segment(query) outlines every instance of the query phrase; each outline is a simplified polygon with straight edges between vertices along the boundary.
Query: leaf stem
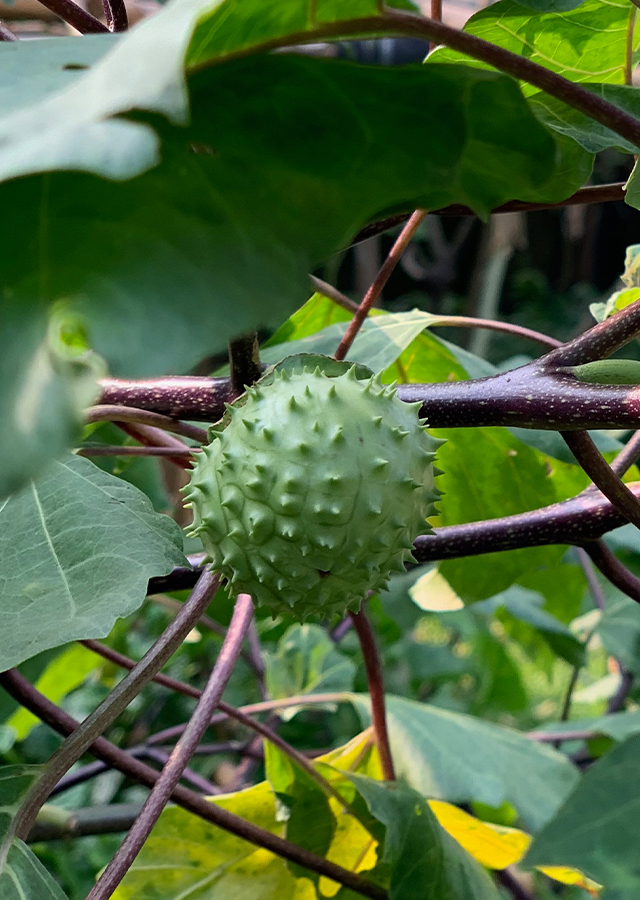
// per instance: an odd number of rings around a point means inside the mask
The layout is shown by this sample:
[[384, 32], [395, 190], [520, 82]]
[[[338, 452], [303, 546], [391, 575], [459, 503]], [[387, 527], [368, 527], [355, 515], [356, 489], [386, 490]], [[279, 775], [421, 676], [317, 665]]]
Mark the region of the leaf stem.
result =
[[[174, 788], [171, 799], [187, 810], [235, 835], [275, 854], [300, 865], [373, 900], [389, 900], [387, 892], [382, 887], [307, 850], [300, 848], [286, 840], [229, 812], [188, 789], [179, 785]], [[79, 727], [79, 723], [36, 690], [17, 670], [10, 670], [0, 674], [0, 683], [11, 696], [60, 734], [70, 734]], [[135, 759], [102, 737], [98, 737], [90, 748], [91, 753], [117, 770], [151, 788], [161, 776], [158, 772]]]
[[75, 450], [76, 455], [89, 458], [105, 456], [114, 457], [124, 456], [137, 457], [169, 457], [178, 455], [187, 457], [200, 452], [200, 448], [173, 449], [168, 447], [148, 446], [110, 445], [84, 445]]
[[[26, 797], [14, 821], [15, 835], [25, 840], [41, 807], [47, 799], [51, 791], [62, 777], [105, 729], [110, 726], [131, 701], [162, 667], [180, 645], [199, 617], [209, 604], [219, 585], [219, 577], [204, 569], [190, 596], [175, 618], [137, 665], [116, 687], [109, 695], [82, 723], [52, 756], [43, 773]], [[6, 841], [1, 852], [6, 849]]]
[[166, 415], [160, 414], [149, 409], [137, 409], [133, 407], [102, 403], [87, 409], [84, 420], [89, 424], [105, 421], [129, 423], [136, 423], [151, 426], [189, 438], [202, 443], [208, 443], [208, 436], [205, 430], [189, 424], [177, 421]]
[[362, 607], [358, 613], [350, 612], [350, 616], [359, 639], [364, 659], [371, 702], [372, 722], [376, 744], [380, 758], [383, 776], [386, 781], [395, 781], [395, 773], [388, 735], [382, 666], [373, 631], [365, 611]]
[[252, 618], [254, 609], [252, 598], [247, 594], [240, 594], [236, 601], [233, 615], [223, 644], [209, 679], [196, 708], [183, 734], [170, 756], [132, 828], [88, 895], [86, 900], [108, 900], [124, 877], [142, 848], [163, 811], [208, 726], [213, 711], [217, 706], [231, 676]]
[[354, 340], [370, 310], [380, 295], [383, 288], [423, 219], [426, 215], [426, 211], [416, 209], [394, 243], [376, 277], [365, 295], [339, 344], [334, 356], [335, 360], [344, 360]]
[[121, 32], [128, 30], [128, 18], [124, 0], [102, 0], [102, 3], [108, 30], [112, 32]]

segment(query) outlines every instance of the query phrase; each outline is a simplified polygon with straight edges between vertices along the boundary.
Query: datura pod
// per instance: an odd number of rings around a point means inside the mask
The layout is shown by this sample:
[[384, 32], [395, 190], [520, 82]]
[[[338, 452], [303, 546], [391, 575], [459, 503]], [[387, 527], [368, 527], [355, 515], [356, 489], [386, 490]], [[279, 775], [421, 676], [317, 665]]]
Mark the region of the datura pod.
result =
[[256, 604], [269, 610], [273, 616], [286, 613], [302, 621], [311, 616], [330, 616], [358, 609], [367, 591], [384, 589], [392, 572], [401, 572], [412, 557], [413, 540], [431, 530], [425, 519], [435, 512], [434, 504], [440, 493], [434, 484], [434, 457], [439, 441], [429, 436], [418, 418], [419, 403], [410, 404], [400, 401], [393, 386], [383, 386], [377, 377], [359, 381], [354, 366], [347, 373], [330, 378], [318, 369], [294, 374], [276, 370], [270, 383], [256, 385], [228, 409], [224, 425], [212, 429], [213, 440], [199, 455], [185, 493], [194, 515], [192, 534], [200, 537], [213, 569], [224, 575], [232, 594], [250, 593]]

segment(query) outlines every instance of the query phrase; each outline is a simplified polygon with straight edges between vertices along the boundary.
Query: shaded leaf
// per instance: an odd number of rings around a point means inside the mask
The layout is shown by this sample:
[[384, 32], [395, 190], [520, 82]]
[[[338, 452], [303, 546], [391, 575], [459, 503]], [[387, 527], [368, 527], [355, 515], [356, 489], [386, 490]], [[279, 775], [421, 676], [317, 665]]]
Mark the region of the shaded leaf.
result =
[[103, 472], [86, 459], [72, 456], [50, 465], [45, 476], [0, 506], [0, 564], [4, 573], [0, 594], [0, 669], [7, 669], [43, 650], [83, 638], [107, 636], [116, 618], [130, 614], [143, 602], [149, 577], [168, 573], [174, 565], [185, 565], [180, 528], [168, 517], [154, 512], [147, 497], [127, 483]]
[[[322, 628], [316, 625], [297, 624], [290, 627], [281, 638], [276, 651], [267, 653], [265, 659], [265, 676], [268, 696], [277, 699], [309, 693], [321, 693], [348, 690], [352, 688], [356, 668], [355, 663], [340, 651]], [[293, 717], [301, 707], [292, 707], [278, 711], [280, 717], [286, 720]]]
[[[74, 644], [66, 649], [52, 661], [35, 683], [35, 688], [48, 699], [57, 704], [68, 694], [75, 690], [99, 664], [99, 659], [95, 654], [79, 644]], [[23, 740], [40, 721], [37, 717], [23, 707], [18, 710], [8, 719], [6, 724], [14, 729], [16, 740]]]
[[637, 768], [640, 749], [640, 735], [634, 735], [610, 751], [586, 771], [580, 783], [566, 801], [558, 813], [536, 837], [524, 861], [525, 865], [562, 865], [577, 868], [606, 888], [602, 896], [619, 900], [636, 896], [640, 887], [640, 862], [637, 851], [640, 834], [640, 793], [638, 789]]
[[366, 802], [370, 812], [384, 827], [383, 833], [384, 847], [383, 862], [390, 868], [389, 900], [497, 900], [499, 895], [493, 882], [484, 870], [440, 825], [424, 797], [409, 787], [398, 782], [382, 783], [352, 774], [351, 779]]
[[[526, 826], [535, 831], [551, 818], [578, 780], [577, 770], [564, 756], [547, 747], [538, 745], [518, 732], [465, 715], [390, 695], [387, 699], [387, 711], [393, 755], [398, 775], [425, 796], [457, 803], [479, 801], [496, 807], [508, 799], [517, 810]], [[367, 695], [351, 695], [354, 703], [366, 722], [369, 717], [369, 699]]]
[[616, 599], [608, 605], [603, 613], [596, 632], [600, 637], [604, 646], [609, 653], [621, 662], [623, 666], [635, 674], [640, 676], [640, 606], [635, 602], [621, 593], [616, 591]]

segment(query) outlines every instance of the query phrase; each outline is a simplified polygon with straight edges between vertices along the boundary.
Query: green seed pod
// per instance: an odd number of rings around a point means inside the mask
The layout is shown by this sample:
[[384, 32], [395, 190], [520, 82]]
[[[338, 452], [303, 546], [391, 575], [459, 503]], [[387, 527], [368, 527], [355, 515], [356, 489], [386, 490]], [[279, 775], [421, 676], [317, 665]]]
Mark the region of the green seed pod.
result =
[[417, 535], [430, 531], [425, 517], [435, 514], [434, 503], [440, 493], [434, 485], [433, 459], [438, 441], [430, 437], [416, 415], [421, 403], [407, 404], [397, 398], [394, 387], [383, 387], [377, 378], [359, 381], [353, 368], [343, 375], [328, 378], [318, 370], [293, 375], [277, 370], [271, 383], [248, 389], [241, 405], [229, 407], [228, 426], [218, 432], [199, 456], [185, 492], [194, 513], [193, 533], [200, 536], [213, 568], [226, 578], [234, 595], [244, 591], [274, 615], [287, 613], [301, 620], [315, 614], [327, 616], [358, 608], [367, 590], [384, 589], [392, 571], [403, 571]]

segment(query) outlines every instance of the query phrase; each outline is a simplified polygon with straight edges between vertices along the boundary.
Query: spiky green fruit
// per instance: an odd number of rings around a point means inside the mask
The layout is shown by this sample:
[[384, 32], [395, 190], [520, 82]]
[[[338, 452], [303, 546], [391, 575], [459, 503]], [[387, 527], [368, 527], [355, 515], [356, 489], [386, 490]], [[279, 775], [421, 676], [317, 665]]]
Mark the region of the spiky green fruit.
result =
[[425, 517], [432, 515], [439, 492], [434, 485], [433, 457], [438, 442], [430, 437], [416, 415], [421, 403], [407, 404], [398, 399], [394, 387], [383, 387], [377, 379], [359, 381], [353, 368], [343, 375], [328, 378], [318, 370], [294, 375], [276, 370], [273, 382], [249, 389], [240, 406], [229, 408], [228, 424], [199, 455], [186, 494], [195, 515], [192, 533], [200, 536], [214, 569], [226, 578], [233, 594], [246, 592], [274, 615], [287, 612], [302, 620], [313, 614], [331, 615], [358, 608], [367, 591], [384, 588], [392, 571], [404, 571], [416, 536], [430, 530]]

